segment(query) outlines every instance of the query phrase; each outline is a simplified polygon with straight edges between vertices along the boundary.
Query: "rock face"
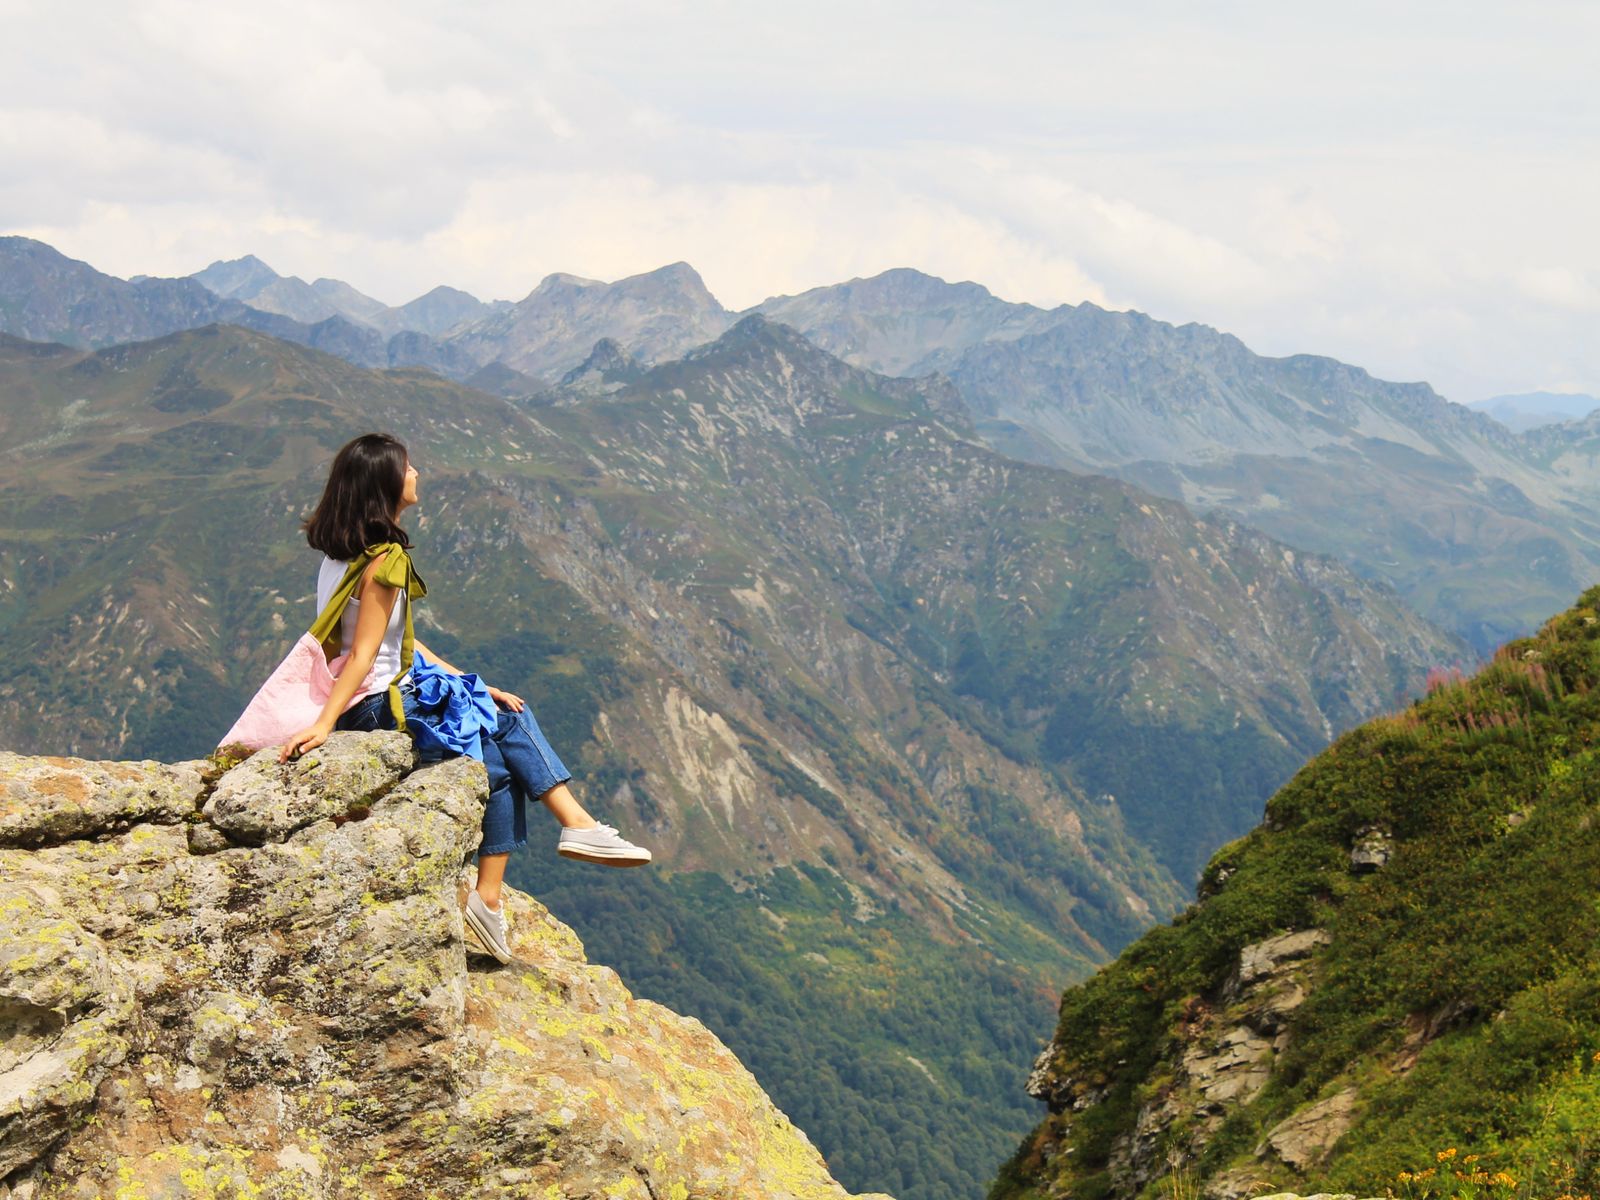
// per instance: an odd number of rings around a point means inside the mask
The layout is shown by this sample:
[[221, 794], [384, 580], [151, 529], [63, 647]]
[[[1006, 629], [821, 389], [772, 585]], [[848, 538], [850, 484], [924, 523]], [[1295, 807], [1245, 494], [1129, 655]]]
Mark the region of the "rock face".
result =
[[1302, 1171], [1321, 1163], [1339, 1139], [1354, 1123], [1358, 1097], [1355, 1088], [1347, 1088], [1294, 1114], [1268, 1133], [1262, 1153], [1268, 1147], [1290, 1166]]
[[845, 1197], [810, 1142], [768, 1100], [745, 1068], [700, 1023], [631, 996], [610, 969], [589, 965], [575, 936], [533, 900], [508, 892], [513, 963], [502, 968], [462, 938], [463, 862], [478, 841], [485, 781], [481, 766], [463, 758], [417, 769], [401, 734], [337, 734], [320, 750], [282, 767], [268, 750], [221, 776], [206, 762], [170, 766], [0, 757], [0, 1197], [188, 1196], [337, 1197]]
[[[1236, 968], [1214, 995], [1195, 997], [1189, 1005], [1162, 1084], [1139, 1109], [1130, 1133], [1120, 1138], [1113, 1156], [1111, 1175], [1120, 1194], [1134, 1195], [1174, 1165], [1194, 1162], [1230, 1115], [1251, 1101], [1270, 1081], [1275, 1061], [1288, 1045], [1288, 1016], [1307, 999], [1316, 953], [1330, 939], [1324, 930], [1310, 929], [1287, 933], [1242, 947]], [[1354, 1093], [1345, 1093], [1307, 1109], [1271, 1131], [1256, 1157], [1273, 1155], [1297, 1169], [1315, 1164], [1353, 1123]], [[1027, 1083], [1029, 1094], [1047, 1103], [1053, 1113], [1082, 1112], [1102, 1102], [1107, 1090], [1051, 1071], [1059, 1049], [1053, 1041], [1041, 1054]], [[1248, 1179], [1221, 1178], [1206, 1188], [1207, 1200], [1235, 1200], [1235, 1181], [1238, 1197], [1259, 1193], [1263, 1181], [1251, 1174]]]

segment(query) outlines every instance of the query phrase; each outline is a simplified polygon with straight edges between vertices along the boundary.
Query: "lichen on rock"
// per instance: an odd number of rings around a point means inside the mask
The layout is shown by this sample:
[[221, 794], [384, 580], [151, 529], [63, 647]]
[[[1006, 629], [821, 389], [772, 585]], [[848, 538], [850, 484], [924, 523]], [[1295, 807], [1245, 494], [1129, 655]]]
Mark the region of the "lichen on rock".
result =
[[0, 1197], [431, 1197], [844, 1198], [819, 1154], [773, 1105], [737, 1059], [700, 1023], [631, 996], [612, 970], [587, 963], [576, 936], [528, 896], [507, 892], [514, 963], [502, 968], [463, 940], [464, 863], [477, 843], [486, 781], [481, 765], [462, 758], [415, 768], [403, 736], [337, 733], [318, 753], [282, 767], [264, 751], [206, 788], [199, 767], [0, 758]]

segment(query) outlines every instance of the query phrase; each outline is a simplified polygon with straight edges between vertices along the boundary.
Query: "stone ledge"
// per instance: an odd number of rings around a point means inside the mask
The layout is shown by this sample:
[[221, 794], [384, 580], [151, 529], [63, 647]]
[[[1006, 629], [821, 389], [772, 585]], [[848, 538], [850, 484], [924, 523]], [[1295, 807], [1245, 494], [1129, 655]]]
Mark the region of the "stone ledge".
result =
[[[339, 734], [319, 754], [282, 766], [265, 750], [220, 779], [204, 807], [198, 767], [9, 759], [10, 779], [46, 781], [11, 790], [15, 828], [77, 833], [32, 847], [0, 846], [0, 1106], [0, 1197], [55, 1200], [116, 1193], [174, 1198], [242, 1194], [332, 1200], [578, 1195], [638, 1200], [685, 1195], [763, 1200], [847, 1200], [817, 1151], [769, 1100], [749, 1072], [701, 1023], [632, 997], [612, 970], [586, 962], [579, 939], [532, 898], [506, 891], [514, 962], [505, 968], [473, 950], [460, 917], [487, 788], [482, 765], [461, 758], [415, 769], [404, 736]], [[222, 842], [193, 853], [191, 831], [211, 830]], [[151, 780], [176, 780], [168, 801], [150, 800]]]

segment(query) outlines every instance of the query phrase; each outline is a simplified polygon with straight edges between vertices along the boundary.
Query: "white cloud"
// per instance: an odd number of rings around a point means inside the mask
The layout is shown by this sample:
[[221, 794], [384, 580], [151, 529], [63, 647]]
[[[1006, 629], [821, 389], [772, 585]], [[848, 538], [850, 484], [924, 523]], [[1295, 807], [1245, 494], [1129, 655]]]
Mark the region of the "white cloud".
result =
[[1600, 289], [1578, 272], [1564, 267], [1539, 267], [1525, 269], [1517, 275], [1516, 282], [1523, 294], [1536, 302], [1556, 307], [1584, 311], [1600, 310]]
[[54, 7], [0, 0], [0, 231], [31, 233], [115, 273], [187, 273], [214, 259], [254, 251], [284, 273], [337, 276], [395, 303], [444, 281], [488, 296], [517, 297], [554, 269], [612, 278], [685, 258], [730, 306], [904, 264], [985, 284], [1001, 296], [1047, 304], [1087, 299], [1230, 329], [1262, 352], [1324, 351], [1398, 378], [1428, 378], [1457, 399], [1562, 383], [1600, 394], [1600, 348], [1592, 334], [1600, 244], [1591, 215], [1600, 175], [1590, 111], [1589, 47], [1600, 41], [1600, 10], [1575, 4], [1456, 4], [1447, 12], [1354, 0], [1334, 13], [1234, 0], [1202, 9], [1162, 0], [1123, 10], [1043, 3], [854, 5], [817, 0], [802, 11], [711, 0], [678, 4], [471, 2], [445, 12], [416, 0], [260, 5], [174, 0]]

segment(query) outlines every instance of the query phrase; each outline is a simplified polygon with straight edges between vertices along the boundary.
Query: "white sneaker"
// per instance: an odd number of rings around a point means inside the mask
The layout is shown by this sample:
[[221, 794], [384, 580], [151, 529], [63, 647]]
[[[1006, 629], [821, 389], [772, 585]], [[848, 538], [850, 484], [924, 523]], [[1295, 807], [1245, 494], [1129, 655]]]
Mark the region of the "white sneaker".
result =
[[589, 829], [563, 828], [558, 845], [558, 854], [567, 858], [614, 867], [631, 867], [643, 865], [652, 861], [652, 851], [631, 843], [620, 837], [617, 829], [608, 825], [601, 824]]
[[464, 916], [468, 925], [486, 950], [502, 964], [510, 963], [513, 957], [507, 942], [507, 928], [504, 900], [498, 910], [492, 910], [483, 902], [476, 890], [471, 890], [468, 895]]

